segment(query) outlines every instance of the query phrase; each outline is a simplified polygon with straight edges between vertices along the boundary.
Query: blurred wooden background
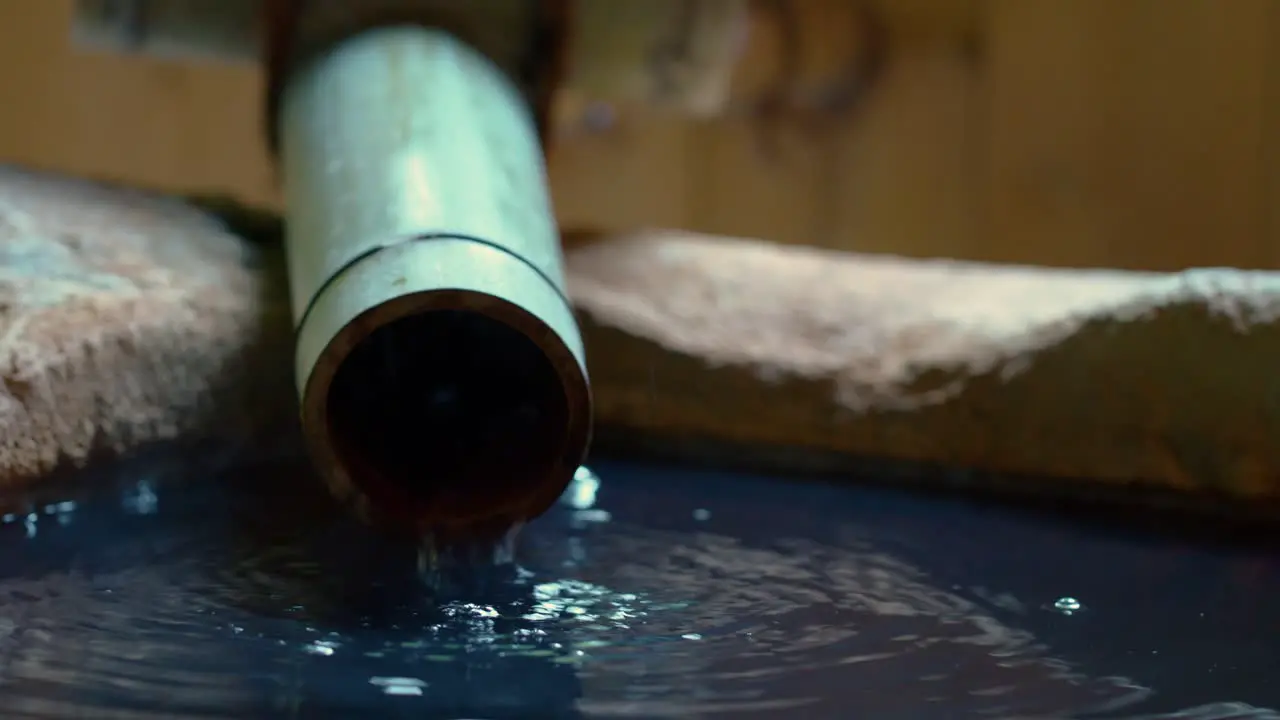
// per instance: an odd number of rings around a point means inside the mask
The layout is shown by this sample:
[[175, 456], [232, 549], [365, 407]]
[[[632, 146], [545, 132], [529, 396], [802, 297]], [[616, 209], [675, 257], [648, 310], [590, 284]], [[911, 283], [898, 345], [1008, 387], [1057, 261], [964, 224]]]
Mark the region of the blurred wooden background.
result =
[[[553, 156], [553, 189], [563, 224], [607, 229], [668, 226], [867, 251], [1033, 263], [1163, 269], [1200, 265], [1280, 266], [1280, 0], [877, 0], [890, 28], [888, 67], [863, 107], [831, 131], [786, 130], [778, 154], [763, 154], [748, 123], [741, 119], [700, 123], [626, 116], [609, 132], [575, 134]], [[277, 192], [259, 139], [259, 77], [252, 68], [177, 64], [72, 51], [67, 41], [70, 0], [0, 0], [0, 160], [169, 189], [227, 191], [255, 203], [275, 204]]]

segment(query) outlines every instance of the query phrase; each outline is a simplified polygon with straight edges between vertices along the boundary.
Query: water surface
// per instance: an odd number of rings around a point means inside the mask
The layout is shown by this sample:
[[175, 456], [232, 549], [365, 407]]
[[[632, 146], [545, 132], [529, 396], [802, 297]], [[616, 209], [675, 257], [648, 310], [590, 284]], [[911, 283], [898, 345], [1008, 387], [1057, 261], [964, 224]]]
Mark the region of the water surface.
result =
[[916, 720], [974, 718], [1280, 718], [1280, 689], [1269, 676], [1280, 664], [1280, 564], [1270, 553], [1205, 549], [962, 503], [839, 486], [605, 462], [582, 474], [556, 509], [523, 532], [517, 565], [479, 574], [466, 586], [431, 592], [418, 581], [415, 550], [384, 541], [337, 513], [300, 462], [282, 461], [242, 468], [162, 451], [84, 475], [64, 497], [4, 516], [0, 529], [0, 703], [5, 718], [666, 718], [863, 718]]

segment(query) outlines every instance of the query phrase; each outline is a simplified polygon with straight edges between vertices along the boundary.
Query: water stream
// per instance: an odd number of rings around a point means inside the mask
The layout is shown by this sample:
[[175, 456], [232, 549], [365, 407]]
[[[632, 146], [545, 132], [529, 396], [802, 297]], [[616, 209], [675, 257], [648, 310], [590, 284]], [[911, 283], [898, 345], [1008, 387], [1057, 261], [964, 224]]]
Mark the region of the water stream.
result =
[[492, 568], [466, 586], [429, 592], [419, 580], [416, 550], [392, 544], [357, 526], [332, 507], [300, 461], [228, 466], [160, 451], [85, 474], [64, 495], [2, 516], [0, 539], [0, 704], [4, 718], [793, 718], [959, 719], [1104, 718], [1280, 719], [1280, 688], [1269, 680], [1280, 663], [1280, 560], [1262, 551], [1212, 550], [964, 503], [838, 486], [600, 461], [582, 473], [553, 512], [524, 529], [514, 564]]

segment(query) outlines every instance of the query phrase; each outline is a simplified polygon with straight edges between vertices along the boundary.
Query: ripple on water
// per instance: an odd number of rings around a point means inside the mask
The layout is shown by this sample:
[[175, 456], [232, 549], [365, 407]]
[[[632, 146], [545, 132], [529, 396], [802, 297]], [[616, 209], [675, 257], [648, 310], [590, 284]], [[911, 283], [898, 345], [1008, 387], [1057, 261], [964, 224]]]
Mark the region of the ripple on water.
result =
[[[263, 468], [230, 476], [188, 478], [179, 486], [154, 480], [142, 493], [130, 480], [125, 494], [106, 489], [30, 523], [18, 512], [0, 530], [0, 703], [8, 717], [399, 717], [685, 717], [697, 714], [731, 717], [1052, 718], [1129, 705], [1148, 693], [1118, 678], [1087, 678], [1051, 656], [1032, 636], [997, 622], [986, 608], [933, 586], [921, 571], [871, 546], [791, 537], [753, 544], [720, 527], [709, 512], [698, 513], [693, 530], [619, 520], [597, 501], [602, 485], [592, 473], [581, 472], [555, 512], [526, 530], [520, 545], [521, 565], [492, 568], [483, 583], [431, 593], [417, 580], [415, 549], [398, 547], [353, 526], [295, 468]], [[1244, 706], [1219, 705], [1176, 718], [1271, 718]], [[124, 481], [140, 469], [121, 466]]]

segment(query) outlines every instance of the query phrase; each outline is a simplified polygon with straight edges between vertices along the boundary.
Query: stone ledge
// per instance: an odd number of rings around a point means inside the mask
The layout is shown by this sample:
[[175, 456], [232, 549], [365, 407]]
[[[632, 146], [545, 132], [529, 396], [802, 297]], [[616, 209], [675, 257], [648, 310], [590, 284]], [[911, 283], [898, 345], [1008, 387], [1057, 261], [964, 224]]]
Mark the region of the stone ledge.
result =
[[750, 446], [783, 446], [848, 455], [903, 459], [1012, 475], [1088, 479], [1095, 482], [1207, 491], [1255, 498], [1280, 496], [1280, 383], [1274, 376], [1271, 358], [1280, 357], [1280, 274], [1216, 269], [1167, 274], [1058, 270], [850, 255], [749, 241], [676, 234], [651, 234], [580, 249], [569, 257], [573, 294], [584, 315], [600, 417], [604, 423], [667, 436], [698, 436]]
[[175, 199], [0, 166], [0, 486], [25, 486], [60, 468], [81, 466], [97, 455], [116, 455], [152, 442], [213, 434], [237, 442], [258, 442], [264, 430], [288, 422], [289, 365], [280, 363], [291, 343], [284, 295], [278, 287], [278, 274], [264, 270], [271, 257], [228, 233], [219, 221]]
[[[652, 436], [682, 447], [706, 440], [737, 447], [781, 447], [801, 467], [805, 456], [880, 457], [1025, 477], [1077, 478], [1082, 488], [1115, 485], [1206, 491], [1259, 501], [1280, 498], [1280, 391], [1268, 358], [1280, 357], [1280, 273], [1200, 270], [1175, 275], [1052, 270], [862, 256], [675, 232], [649, 232], [592, 243], [575, 243], [568, 260], [571, 293], [582, 314], [601, 426], [607, 432]], [[271, 246], [244, 243], [207, 215], [173, 199], [10, 169], [0, 173], [0, 483], [26, 486], [59, 466], [80, 466], [96, 453], [115, 454], [155, 440], [210, 436], [242, 443], [276, 442], [290, 423], [290, 335], [278, 255]]]

